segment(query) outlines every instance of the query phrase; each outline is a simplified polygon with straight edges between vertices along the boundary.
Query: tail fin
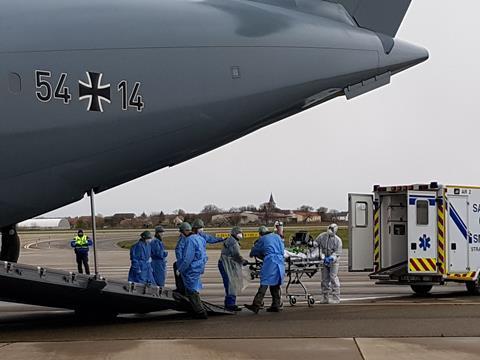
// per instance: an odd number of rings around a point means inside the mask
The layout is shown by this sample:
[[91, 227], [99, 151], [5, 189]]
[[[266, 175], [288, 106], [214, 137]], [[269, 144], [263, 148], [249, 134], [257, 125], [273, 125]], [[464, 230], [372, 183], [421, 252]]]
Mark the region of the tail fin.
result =
[[354, 19], [360, 27], [366, 28], [381, 34], [387, 35], [391, 37], [395, 37], [409, 7], [412, 0], [326, 0], [326, 1], [343, 5], [348, 12]]

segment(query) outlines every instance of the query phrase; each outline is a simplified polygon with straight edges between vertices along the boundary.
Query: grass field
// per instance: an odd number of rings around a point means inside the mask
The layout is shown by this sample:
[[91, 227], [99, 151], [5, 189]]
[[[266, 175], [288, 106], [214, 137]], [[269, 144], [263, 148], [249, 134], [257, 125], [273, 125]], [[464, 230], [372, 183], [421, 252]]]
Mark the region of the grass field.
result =
[[[167, 234], [163, 239], [165, 246], [167, 250], [174, 250], [178, 239], [178, 235], [173, 235]], [[348, 228], [340, 228], [338, 232], [338, 236], [342, 239], [344, 248], [348, 248]], [[240, 241], [241, 248], [246, 250], [252, 248], [254, 243], [258, 238], [247, 238]], [[289, 244], [291, 237], [298, 231], [302, 229], [298, 227], [292, 228], [287, 227], [285, 230], [285, 234], [286, 244]], [[308, 230], [314, 238], [322, 232], [326, 231], [326, 227], [306, 227], [305, 230]], [[118, 243], [119, 246], [128, 250], [136, 241], [123, 241]], [[209, 245], [208, 249], [222, 249], [222, 243], [214, 245]], [[208, 231], [208, 228], [206, 231], [214, 236], [216, 232]], [[223, 230], [218, 232], [224, 232], [229, 230]], [[253, 230], [246, 230], [246, 232], [250, 232]]]

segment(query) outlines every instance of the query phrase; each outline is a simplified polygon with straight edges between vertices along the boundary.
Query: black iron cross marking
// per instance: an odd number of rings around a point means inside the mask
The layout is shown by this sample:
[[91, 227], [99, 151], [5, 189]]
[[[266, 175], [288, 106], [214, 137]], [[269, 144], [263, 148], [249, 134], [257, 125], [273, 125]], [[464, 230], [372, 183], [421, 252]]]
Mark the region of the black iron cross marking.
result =
[[87, 72], [88, 79], [88, 83], [85, 83], [79, 80], [79, 100], [83, 100], [88, 99], [89, 103], [87, 109], [88, 111], [92, 111], [103, 112], [102, 101], [109, 103], [111, 103], [110, 90], [111, 84], [101, 85], [102, 81], [103, 73]]

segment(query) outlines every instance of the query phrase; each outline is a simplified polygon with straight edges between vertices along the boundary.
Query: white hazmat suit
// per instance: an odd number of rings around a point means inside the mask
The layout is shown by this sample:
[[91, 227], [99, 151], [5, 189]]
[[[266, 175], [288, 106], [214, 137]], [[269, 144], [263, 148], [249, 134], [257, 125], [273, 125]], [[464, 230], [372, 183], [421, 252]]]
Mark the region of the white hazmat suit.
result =
[[333, 224], [329, 226], [328, 231], [321, 234], [314, 240], [318, 245], [320, 252], [320, 258], [323, 262], [327, 259], [322, 268], [322, 279], [321, 283], [322, 297], [321, 303], [329, 303], [329, 295], [331, 290], [332, 296], [332, 303], [340, 303], [340, 282], [338, 277], [339, 265], [339, 258], [342, 253], [342, 239], [336, 235], [338, 229], [337, 225]]

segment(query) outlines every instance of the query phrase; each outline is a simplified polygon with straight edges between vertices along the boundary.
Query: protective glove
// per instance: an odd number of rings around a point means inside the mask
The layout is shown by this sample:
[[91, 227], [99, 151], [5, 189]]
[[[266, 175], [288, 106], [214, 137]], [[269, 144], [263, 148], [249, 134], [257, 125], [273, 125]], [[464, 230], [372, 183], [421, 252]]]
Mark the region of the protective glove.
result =
[[242, 265], [242, 266], [246, 266], [250, 263], [246, 260], [243, 260]]
[[178, 276], [180, 276], [180, 272], [177, 270], [176, 269], [175, 274]]
[[333, 263], [333, 258], [331, 256], [327, 256], [324, 260], [324, 265], [328, 266], [331, 265], [332, 261]]

